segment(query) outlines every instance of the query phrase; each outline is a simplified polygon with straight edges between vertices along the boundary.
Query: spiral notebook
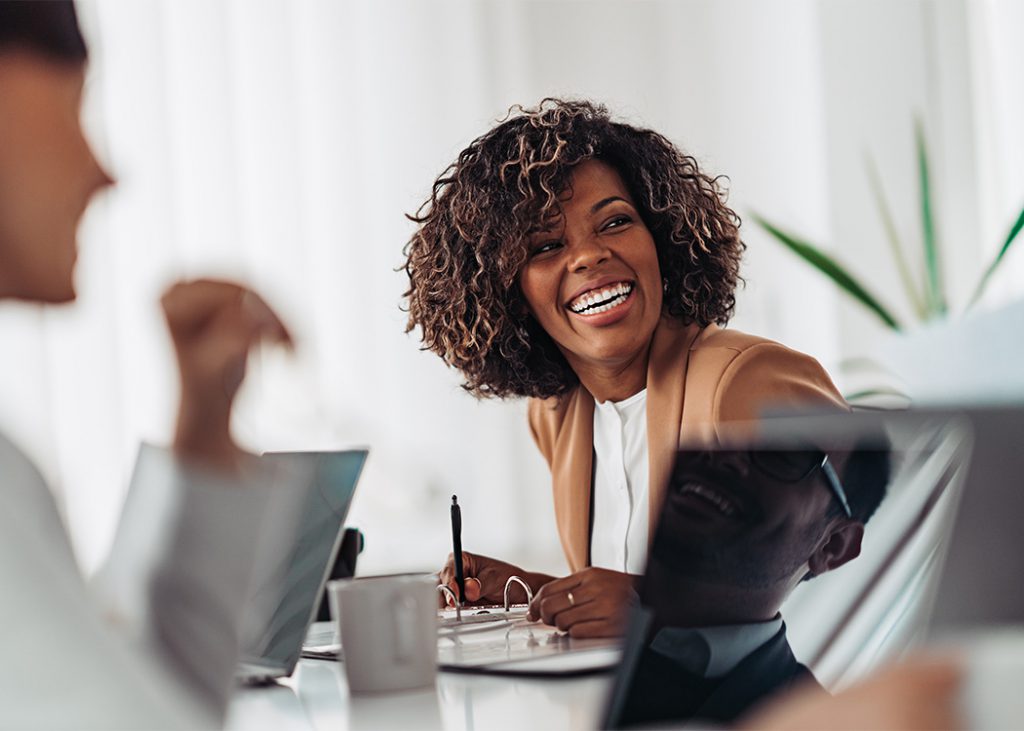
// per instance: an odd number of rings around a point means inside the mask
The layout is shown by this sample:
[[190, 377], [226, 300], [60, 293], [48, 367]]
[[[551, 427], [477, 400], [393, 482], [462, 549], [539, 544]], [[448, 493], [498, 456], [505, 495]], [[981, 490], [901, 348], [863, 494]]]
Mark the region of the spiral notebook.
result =
[[[507, 610], [500, 605], [463, 610], [459, 619], [453, 609], [438, 612], [438, 666], [441, 671], [523, 676], [573, 676], [608, 671], [615, 667], [621, 656], [620, 640], [614, 639], [575, 639], [553, 627], [526, 619], [526, 605], [513, 605]], [[302, 655], [310, 658], [338, 660], [339, 646], [334, 622], [319, 622], [311, 627]]]

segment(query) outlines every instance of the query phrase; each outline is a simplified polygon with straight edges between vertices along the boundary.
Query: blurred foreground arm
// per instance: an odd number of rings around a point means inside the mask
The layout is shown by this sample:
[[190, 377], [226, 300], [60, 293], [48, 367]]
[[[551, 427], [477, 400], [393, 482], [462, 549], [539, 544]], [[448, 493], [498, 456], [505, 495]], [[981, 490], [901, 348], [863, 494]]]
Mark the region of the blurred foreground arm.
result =
[[302, 495], [297, 485], [279, 485], [293, 477], [283, 473], [272, 474], [237, 448], [229, 432], [231, 408], [244, 375], [248, 350], [262, 338], [291, 343], [280, 322], [258, 296], [234, 284], [206, 280], [172, 286], [162, 301], [177, 355], [182, 383], [181, 403], [173, 452], [148, 446], [142, 447], [109, 561], [96, 585], [110, 614], [158, 658], [164, 670], [174, 676], [208, 719], [219, 724], [231, 688], [243, 620], [251, 606], [250, 585], [255, 574], [266, 580], [266, 566], [287, 552]]
[[162, 297], [162, 306], [174, 345], [181, 379], [181, 398], [175, 437], [175, 451], [180, 457], [212, 467], [233, 470], [238, 468], [242, 455], [230, 435], [230, 420], [233, 403], [245, 374], [247, 358], [253, 346], [264, 340], [292, 347], [291, 336], [277, 316], [260, 297], [250, 290], [232, 283], [213, 280], [197, 280], [174, 284]]
[[967, 728], [959, 706], [963, 668], [952, 659], [920, 658], [893, 665], [834, 696], [799, 690], [772, 701], [744, 721], [739, 728], [766, 731], [800, 731], [813, 729], [821, 731], [898, 731], [951, 730]]

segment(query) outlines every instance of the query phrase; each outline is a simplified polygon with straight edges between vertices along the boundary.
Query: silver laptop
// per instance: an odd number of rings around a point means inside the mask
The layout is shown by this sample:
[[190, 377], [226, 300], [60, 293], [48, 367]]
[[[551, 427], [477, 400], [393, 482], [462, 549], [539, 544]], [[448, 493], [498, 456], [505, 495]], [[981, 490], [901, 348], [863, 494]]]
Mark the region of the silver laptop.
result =
[[314, 618], [327, 580], [338, 553], [344, 529], [344, 523], [368, 453], [366, 448], [331, 452], [280, 452], [263, 454], [263, 459], [289, 466], [300, 465], [310, 468], [312, 481], [299, 523], [298, 533], [290, 553], [282, 557], [261, 590], [257, 591], [253, 601], [263, 606], [274, 607], [268, 621], [254, 631], [250, 630], [243, 644], [242, 656], [235, 678], [244, 684], [261, 684], [290, 676], [299, 660], [305, 635]]

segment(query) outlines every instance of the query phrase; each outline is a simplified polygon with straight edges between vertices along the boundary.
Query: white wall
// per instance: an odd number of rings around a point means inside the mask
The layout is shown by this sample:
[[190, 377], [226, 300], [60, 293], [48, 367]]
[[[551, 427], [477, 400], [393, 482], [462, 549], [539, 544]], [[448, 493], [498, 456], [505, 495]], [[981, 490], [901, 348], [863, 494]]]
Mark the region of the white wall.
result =
[[[350, 520], [368, 532], [364, 571], [436, 566], [448, 550], [447, 496], [457, 492], [464, 507], [466, 549], [501, 555], [542, 569], [562, 570], [544, 466], [528, 437], [522, 403], [478, 403], [458, 389], [459, 378], [403, 331], [401, 249], [413, 229], [402, 214], [416, 209], [440, 169], [514, 103], [532, 104], [551, 94], [594, 97], [631, 121], [657, 128], [731, 181], [732, 204], [743, 217], [757, 209], [856, 258], [880, 233], [867, 217], [858, 158], [866, 145], [877, 151], [901, 210], [911, 194], [910, 116], [934, 72], [924, 2], [818, 3], [810, 0], [663, 2], [503, 2], [174, 0], [92, 0], [82, 7], [93, 53], [86, 120], [121, 183], [91, 211], [82, 232], [81, 301], [72, 311], [2, 313], [11, 350], [0, 374], [6, 426], [45, 462], [65, 497], [70, 525], [86, 566], [95, 566], [108, 544], [136, 440], [168, 438], [174, 405], [174, 372], [154, 299], [174, 276], [213, 272], [242, 278], [259, 286], [295, 327], [301, 352], [291, 361], [269, 352], [256, 359], [237, 428], [248, 445], [262, 449], [370, 444], [374, 451]], [[782, 340], [821, 358], [831, 369], [875, 333], [816, 275], [748, 225], [747, 286], [740, 295], [735, 326]]]
[[[979, 174], [977, 192], [980, 211], [979, 241], [986, 265], [996, 254], [1024, 203], [1024, 97], [1020, 91], [1024, 83], [1024, 49], [1020, 41], [1019, 29], [1024, 27], [1024, 4], [1013, 0], [974, 0], [967, 5], [969, 37], [972, 52], [971, 85], [974, 95], [969, 110], [973, 117]], [[992, 281], [987, 305], [998, 306], [1020, 296], [1024, 273], [1024, 256], [1018, 251], [1006, 260], [1006, 266]]]

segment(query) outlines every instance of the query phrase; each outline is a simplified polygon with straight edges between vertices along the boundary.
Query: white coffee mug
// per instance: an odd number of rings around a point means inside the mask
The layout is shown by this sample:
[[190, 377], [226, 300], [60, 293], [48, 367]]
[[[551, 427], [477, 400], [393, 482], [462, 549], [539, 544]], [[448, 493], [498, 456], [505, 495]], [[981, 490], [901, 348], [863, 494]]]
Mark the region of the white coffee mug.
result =
[[329, 599], [333, 619], [338, 624], [343, 660], [350, 691], [356, 693], [404, 690], [429, 686], [435, 682], [437, 659], [437, 579], [433, 575], [407, 574], [336, 580], [328, 583]]

